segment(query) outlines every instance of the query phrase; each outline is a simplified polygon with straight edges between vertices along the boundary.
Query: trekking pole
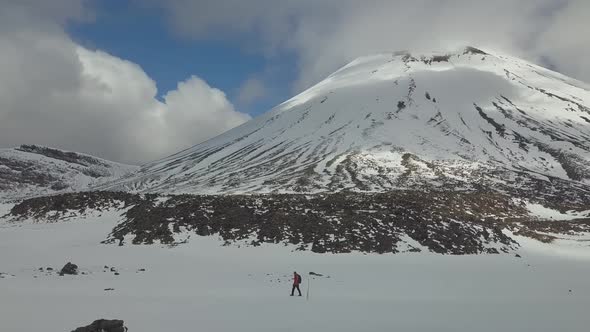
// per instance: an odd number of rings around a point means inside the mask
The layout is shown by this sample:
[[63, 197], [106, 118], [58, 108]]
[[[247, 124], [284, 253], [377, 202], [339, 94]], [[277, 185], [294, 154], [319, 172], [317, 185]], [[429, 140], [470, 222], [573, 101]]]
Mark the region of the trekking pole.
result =
[[306, 298], [307, 302], [309, 300], [309, 296], [311, 284], [311, 275], [308, 275], [308, 285]]

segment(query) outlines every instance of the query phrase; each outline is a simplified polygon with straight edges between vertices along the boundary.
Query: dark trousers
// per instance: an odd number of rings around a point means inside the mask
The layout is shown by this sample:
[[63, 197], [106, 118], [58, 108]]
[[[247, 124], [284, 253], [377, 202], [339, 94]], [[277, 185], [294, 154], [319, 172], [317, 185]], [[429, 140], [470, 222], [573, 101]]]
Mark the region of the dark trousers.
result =
[[295, 283], [292, 288], [291, 296], [295, 295], [294, 294], [295, 289], [297, 289], [297, 290], [299, 294], [299, 296], [302, 296], [301, 291], [299, 287], [299, 285], [295, 285]]

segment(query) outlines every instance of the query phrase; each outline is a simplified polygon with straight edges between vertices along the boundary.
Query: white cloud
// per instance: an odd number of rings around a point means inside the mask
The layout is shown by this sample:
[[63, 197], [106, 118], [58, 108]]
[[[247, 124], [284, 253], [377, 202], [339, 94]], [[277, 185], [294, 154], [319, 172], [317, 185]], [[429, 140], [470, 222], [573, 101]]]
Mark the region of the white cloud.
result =
[[6, 16], [6, 10], [0, 16], [0, 30], [0, 144], [4, 147], [26, 144], [40, 144], [88, 153], [114, 160], [133, 163], [146, 162], [191, 146], [247, 121], [250, 117], [235, 110], [222, 91], [211, 87], [201, 79], [193, 77], [179, 83], [177, 89], [166, 93], [163, 102], [158, 100], [156, 84], [138, 65], [103, 52], [86, 49], [73, 42], [61, 27], [62, 13], [58, 19], [35, 20], [37, 13], [25, 7], [15, 7], [10, 13], [19, 13], [19, 20], [12, 20]]
[[164, 96], [165, 104], [164, 112], [168, 115], [164, 117], [167, 134], [173, 136], [169, 139], [176, 143], [174, 148], [178, 149], [179, 144], [189, 147], [206, 139], [222, 133], [249, 120], [250, 116], [242, 113], [236, 112], [222, 91], [210, 87], [205, 81], [194, 76], [189, 79], [179, 83], [177, 89], [169, 92]]
[[[228, 38], [232, 42], [239, 43], [238, 37], [249, 36], [247, 47], [252, 48], [253, 42], [258, 42], [258, 50], [268, 55], [291, 51], [297, 56], [300, 69], [299, 79], [295, 84], [295, 89], [301, 89], [321, 79], [343, 64], [359, 56], [377, 52], [401, 50], [443, 50], [455, 47], [459, 44], [493, 48], [539, 62], [543, 59], [549, 59], [561, 72], [590, 82], [590, 74], [587, 54], [590, 54], [590, 35], [586, 16], [590, 9], [590, 0], [508, 0], [486, 1], [454, 0], [417, 0], [413, 1], [391, 0], [285, 0], [278, 2], [270, 0], [219, 0], [214, 2], [203, 0], [170, 0], [158, 3], [168, 14], [174, 29], [184, 36], [196, 38]], [[135, 0], [153, 2], [154, 0]]]
[[250, 78], [244, 81], [238, 90], [237, 100], [239, 104], [243, 105], [247, 105], [257, 101], [267, 96], [268, 90], [263, 81], [259, 79], [255, 78]]

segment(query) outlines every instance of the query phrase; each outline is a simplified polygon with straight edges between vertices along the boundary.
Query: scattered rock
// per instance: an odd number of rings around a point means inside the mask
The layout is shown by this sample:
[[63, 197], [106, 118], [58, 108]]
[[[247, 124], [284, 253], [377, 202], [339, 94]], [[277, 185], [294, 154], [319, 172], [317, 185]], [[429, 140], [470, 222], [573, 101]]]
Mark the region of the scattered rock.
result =
[[78, 267], [77, 265], [70, 262], [68, 262], [61, 270], [59, 273], [60, 276], [66, 275], [77, 275], [78, 273]]
[[517, 258], [521, 258], [521, 255], [517, 254], [515, 254], [516, 259]]
[[314, 276], [322, 277], [324, 275], [317, 273], [313, 272], [309, 272], [309, 275]]
[[116, 269], [113, 267], [111, 267], [110, 270], [112, 272], [116, 272]]
[[105, 288], [104, 291], [113, 291], [116, 289], [112, 288]]
[[45, 268], [41, 267], [37, 270], [42, 271], [44, 271], [44, 269]]
[[91, 324], [87, 326], [78, 328], [71, 332], [124, 332], [129, 330], [124, 326], [124, 321], [120, 320], [109, 320], [101, 319], [95, 321]]
[[114, 275], [118, 275], [117, 276], [121, 274], [119, 272], [115, 272]]
[[144, 268], [142, 268], [137, 271], [141, 272], [145, 272], [147, 270]]
[[46, 270], [49, 271], [53, 271], [53, 268], [49, 267], [47, 267]]
[[109, 269], [109, 266], [105, 265], [104, 268], [105, 269]]

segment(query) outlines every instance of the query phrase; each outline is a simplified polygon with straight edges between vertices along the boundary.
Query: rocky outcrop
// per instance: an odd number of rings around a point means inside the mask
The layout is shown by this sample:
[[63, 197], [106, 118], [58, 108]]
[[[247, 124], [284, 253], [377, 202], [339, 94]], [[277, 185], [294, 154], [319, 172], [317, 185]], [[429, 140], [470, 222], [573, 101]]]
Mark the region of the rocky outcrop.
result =
[[[124, 194], [111, 192], [80, 193], [25, 200], [12, 209], [11, 214], [14, 221], [33, 218], [40, 221], [73, 210], [84, 212], [90, 209], [124, 209], [122, 220], [104, 242], [122, 245], [159, 243], [178, 246], [192, 236], [219, 236], [227, 243], [257, 246], [263, 243], [290, 244], [301, 250], [308, 250], [318, 253], [345, 253], [355, 251], [371, 253], [393, 253], [429, 251], [442, 254], [492, 254], [512, 252], [519, 247], [512, 233], [551, 243], [556, 234], [569, 235], [590, 232], [590, 223], [588, 219], [566, 221], [538, 219], [530, 216], [525, 204], [509, 195], [486, 191], [453, 192], [449, 191], [399, 190], [386, 193], [342, 193], [307, 195], [292, 194], [274, 195], [219, 195], [213, 196], [183, 195], [169, 196]], [[558, 210], [587, 210], [588, 205], [579, 205], [556, 198], [542, 203]]]
[[111, 320], [101, 319], [95, 321], [91, 324], [87, 326], [77, 328], [71, 332], [125, 332], [129, 330], [124, 326], [124, 320]]
[[69, 275], [78, 275], [78, 267], [77, 265], [70, 262], [69, 262], [64, 265], [64, 267], [60, 270], [59, 274], [60, 276]]
[[118, 192], [105, 192], [95, 191], [93, 192], [87, 192], [62, 194], [32, 198], [23, 201], [12, 208], [10, 214], [14, 221], [25, 218], [36, 220], [51, 221], [57, 220], [73, 211], [83, 214], [88, 210], [99, 211], [115, 208], [124, 209], [131, 205], [136, 204], [143, 200], [141, 196], [133, 194]]

